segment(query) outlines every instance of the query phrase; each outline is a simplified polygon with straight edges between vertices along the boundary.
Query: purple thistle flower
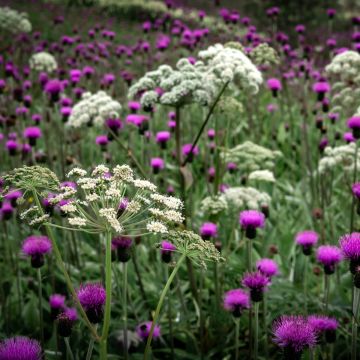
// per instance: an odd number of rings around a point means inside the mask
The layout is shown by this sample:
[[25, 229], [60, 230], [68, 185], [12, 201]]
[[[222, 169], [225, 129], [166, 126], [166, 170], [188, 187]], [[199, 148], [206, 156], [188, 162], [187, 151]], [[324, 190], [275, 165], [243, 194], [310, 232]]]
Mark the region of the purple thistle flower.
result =
[[246, 210], [241, 212], [239, 218], [239, 222], [241, 226], [245, 231], [247, 238], [252, 239], [256, 238], [256, 229], [259, 228], [263, 228], [265, 224], [265, 217], [263, 213], [256, 210]]
[[126, 262], [130, 260], [131, 256], [131, 249], [133, 242], [131, 238], [127, 237], [120, 236], [112, 239], [112, 248], [117, 251], [118, 260], [121, 262]]
[[161, 244], [161, 258], [164, 263], [168, 263], [171, 261], [173, 252], [176, 250], [176, 246], [171, 243], [167, 241], [162, 241]]
[[309, 324], [313, 327], [316, 332], [322, 332], [328, 330], [336, 330], [338, 326], [338, 321], [334, 318], [328, 317], [324, 315], [309, 315], [308, 320]]
[[152, 168], [153, 168], [153, 172], [154, 174], [158, 174], [160, 171], [160, 170], [164, 169], [165, 163], [164, 165], [164, 160], [160, 158], [152, 158], [150, 163]]
[[51, 312], [51, 317], [54, 321], [56, 318], [59, 314], [65, 307], [65, 296], [58, 294], [54, 294], [50, 296], [49, 301], [50, 308]]
[[315, 346], [317, 341], [316, 334], [313, 328], [303, 316], [282, 316], [277, 320], [275, 321], [273, 326], [274, 342], [284, 350], [285, 359], [300, 359], [302, 351], [306, 348], [310, 347], [311, 348]]
[[46, 84], [44, 89], [46, 93], [50, 96], [51, 102], [57, 102], [59, 99], [60, 98], [60, 94], [63, 90], [63, 85], [61, 81], [57, 79], [52, 79], [54, 80], [49, 80]]
[[352, 132], [346, 132], [346, 134], [345, 132], [343, 136], [344, 142], [345, 140], [348, 144], [352, 142], [355, 142], [356, 140], [353, 135]]
[[215, 237], [217, 237], [217, 226], [215, 223], [209, 222], [207, 222], [203, 224], [200, 229], [200, 233], [201, 237], [205, 240], [210, 240], [210, 238]]
[[[151, 329], [152, 323], [151, 321], [147, 321], [142, 323], [137, 326], [136, 331], [137, 335], [143, 340], [147, 340], [148, 337]], [[153, 333], [153, 339], [155, 340], [159, 338], [161, 333], [160, 331], [160, 327], [159, 325], [155, 325]]]
[[250, 297], [253, 302], [258, 302], [262, 300], [263, 298], [263, 292], [266, 291], [267, 287], [268, 286], [270, 282], [267, 276], [263, 275], [261, 272], [257, 271], [256, 272], [250, 273], [246, 273], [242, 281], [242, 285], [246, 287], [250, 290]]
[[141, 109], [141, 104], [139, 102], [133, 101], [129, 101], [128, 103], [128, 107], [131, 112], [134, 113], [135, 113]]
[[161, 131], [156, 134], [156, 141], [160, 146], [162, 149], [166, 149], [167, 145], [167, 143], [170, 139], [171, 135], [170, 136], [170, 132], [166, 131]]
[[271, 278], [279, 273], [278, 266], [276, 262], [274, 260], [266, 258], [265, 258], [258, 260], [256, 263], [256, 267], [259, 272], [271, 279]]
[[234, 289], [228, 291], [224, 294], [223, 305], [225, 309], [226, 310], [232, 312], [232, 313], [234, 317], [240, 317], [241, 315], [243, 310], [246, 309], [250, 308], [250, 300], [249, 295], [248, 293], [241, 289]]
[[329, 19], [333, 19], [336, 13], [336, 9], [332, 8], [328, 8], [326, 11], [327, 15], [329, 18]]
[[267, 84], [268, 88], [272, 91], [274, 97], [277, 97], [277, 93], [282, 89], [281, 81], [275, 78], [272, 78], [267, 80]]
[[342, 255], [341, 251], [337, 246], [327, 245], [322, 245], [324, 246], [320, 246], [317, 250], [316, 256], [317, 260], [318, 261], [323, 264], [324, 268], [325, 274], [329, 275], [334, 273], [335, 269], [335, 265], [337, 265], [342, 259]]
[[5, 145], [5, 146], [8, 151], [10, 156], [12, 156], [16, 155], [19, 145], [15, 140], [8, 140]]
[[49, 238], [45, 236], [38, 235], [34, 235], [26, 238], [22, 245], [22, 252], [26, 255], [31, 257], [31, 265], [35, 268], [39, 268], [43, 266], [44, 262], [44, 255], [52, 251], [52, 244]]
[[97, 136], [95, 141], [97, 145], [99, 145], [101, 149], [102, 152], [106, 151], [109, 140], [107, 135], [101, 135]]
[[62, 108], [61, 106], [60, 113], [61, 113], [63, 122], [66, 122], [71, 114], [72, 112], [72, 108], [69, 106], [63, 106]]
[[35, 340], [25, 337], [17, 336], [17, 337], [6, 339], [0, 343], [0, 360], [42, 360], [42, 352], [40, 344]]
[[214, 129], [209, 129], [207, 133], [208, 138], [211, 140], [213, 140], [215, 137], [216, 133]]
[[36, 144], [36, 140], [42, 136], [42, 133], [40, 128], [36, 127], [26, 127], [23, 134], [25, 138], [27, 138], [29, 141], [29, 145], [31, 146], [35, 146]]
[[237, 164], [233, 162], [231, 162], [227, 164], [227, 169], [229, 172], [229, 173], [233, 174], [237, 169]]
[[352, 132], [355, 139], [359, 139], [360, 137], [360, 116], [354, 116], [350, 118], [349, 118], [347, 122], [347, 124], [348, 128], [352, 129]]
[[300, 232], [296, 235], [295, 240], [296, 243], [302, 246], [302, 248], [304, 255], [310, 255], [312, 251], [313, 246], [318, 242], [319, 236], [315, 231], [309, 230], [305, 230], [307, 231]]
[[339, 241], [340, 247], [342, 252], [346, 259], [350, 260], [350, 270], [352, 274], [356, 274], [358, 266], [360, 266], [360, 233], [356, 233], [347, 234], [341, 237]]
[[5, 194], [4, 198], [10, 202], [13, 207], [16, 207], [17, 205], [17, 200], [23, 196], [23, 193], [19, 190], [10, 190], [9, 192]]
[[[184, 156], [188, 156], [190, 153], [192, 148], [192, 144], [186, 144], [182, 146], [182, 153]], [[189, 162], [192, 162], [194, 156], [199, 154], [199, 150], [198, 146], [195, 146], [193, 149], [189, 159]]]
[[[119, 130], [123, 127], [123, 125], [120, 119], [107, 119], [105, 123], [106, 123], [106, 125], [111, 131], [117, 135]], [[112, 140], [113, 138], [112, 134], [110, 134], [109, 139]]]
[[41, 122], [42, 118], [41, 114], [33, 114], [31, 118], [32, 120], [32, 122], [33, 120], [35, 124], [39, 124]]
[[319, 335], [323, 334], [325, 335], [325, 339], [327, 343], [334, 343], [336, 340], [336, 330], [338, 326], [338, 321], [334, 318], [328, 317], [324, 315], [312, 315], [308, 317], [308, 319], [309, 324], [313, 327], [314, 331]]
[[77, 295], [79, 300], [85, 311], [90, 321], [94, 324], [100, 323], [102, 321], [105, 301], [106, 301], [106, 292], [104, 288], [101, 284], [97, 283], [91, 283], [89, 284], [81, 285], [77, 291]]
[[354, 196], [358, 199], [360, 199], [360, 182], [358, 182], [352, 185], [352, 192]]
[[75, 308], [67, 308], [57, 316], [57, 322], [58, 334], [62, 337], [70, 337], [74, 324], [78, 319], [78, 317], [77, 312]]
[[5, 202], [4, 204], [3, 202], [1, 209], [0, 208], [1, 219], [6, 220], [12, 219], [11, 218], [14, 212], [14, 209], [10, 202]]
[[64, 296], [60, 294], [52, 294], [49, 299], [49, 304], [51, 308], [57, 309], [64, 308], [65, 304], [65, 296]]
[[323, 81], [321, 81], [313, 84], [312, 89], [316, 94], [317, 92], [318, 100], [318, 101], [322, 101], [324, 98], [326, 93], [330, 91], [331, 90], [330, 86], [327, 82]]

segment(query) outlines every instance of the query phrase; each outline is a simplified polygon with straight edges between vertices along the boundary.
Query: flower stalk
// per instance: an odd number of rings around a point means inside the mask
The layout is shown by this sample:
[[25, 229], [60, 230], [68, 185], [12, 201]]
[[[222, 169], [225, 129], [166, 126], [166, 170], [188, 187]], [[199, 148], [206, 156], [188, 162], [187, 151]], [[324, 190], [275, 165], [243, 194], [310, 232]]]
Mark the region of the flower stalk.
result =
[[154, 315], [151, 327], [147, 341], [143, 359], [145, 360], [148, 359], [149, 354], [151, 349], [151, 343], [156, 323], [158, 319], [164, 300], [172, 282], [182, 263], [185, 260], [186, 256], [184, 253], [179, 259], [169, 278], [168, 279], [162, 292]]

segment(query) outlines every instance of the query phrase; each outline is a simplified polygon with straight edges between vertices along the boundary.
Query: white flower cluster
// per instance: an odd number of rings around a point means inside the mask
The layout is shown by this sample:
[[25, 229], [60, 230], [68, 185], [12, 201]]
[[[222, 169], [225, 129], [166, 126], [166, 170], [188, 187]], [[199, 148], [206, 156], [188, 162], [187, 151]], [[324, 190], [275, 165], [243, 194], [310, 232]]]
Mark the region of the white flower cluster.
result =
[[73, 107], [72, 112], [67, 123], [67, 126], [75, 128], [78, 128], [85, 125], [90, 125], [103, 126], [104, 122], [109, 118], [115, 118], [119, 117], [122, 108], [119, 102], [118, 102], [113, 99], [103, 91], [98, 91], [97, 93], [93, 94], [89, 92], [85, 92], [82, 96], [82, 100]]
[[351, 116], [360, 103], [359, 99], [360, 95], [360, 54], [354, 51], [347, 51], [335, 56], [326, 68], [326, 72], [334, 82], [332, 89], [332, 99], [331, 103], [334, 105], [330, 112], [339, 113], [343, 112], [345, 116]]
[[200, 208], [204, 213], [211, 215], [217, 215], [224, 211], [228, 210], [228, 205], [226, 200], [225, 200], [223, 196], [219, 195], [221, 196], [209, 196], [205, 198], [201, 201]]
[[262, 77], [261, 73], [247, 56], [241, 51], [237, 49], [229, 47], [225, 47], [220, 44], [218, 44], [211, 46], [206, 50], [199, 52], [199, 57], [207, 66], [209, 74], [207, 78], [211, 79], [210, 74], [214, 74], [219, 82], [222, 83], [232, 82], [241, 90], [249, 91], [254, 94], [257, 93], [262, 82]]
[[[150, 233], [166, 234], [173, 225], [182, 223], [184, 219], [180, 211], [183, 206], [182, 202], [174, 197], [159, 194], [155, 185], [146, 180], [138, 179], [134, 177], [132, 169], [126, 165], [118, 165], [112, 169], [104, 165], [97, 165], [89, 177], [85, 170], [76, 167], [68, 173], [68, 177], [75, 177], [76, 189], [68, 187], [63, 188], [60, 193], [49, 200], [51, 204], [59, 207], [63, 215], [67, 216], [68, 224], [76, 229], [91, 233], [99, 233], [110, 232], [115, 234], [132, 235], [142, 235]], [[66, 200], [60, 205], [61, 200]]]
[[251, 180], [269, 182], [275, 182], [275, 178], [273, 172], [272, 172], [269, 170], [258, 170], [251, 172], [248, 177], [248, 180], [251, 181]]
[[[343, 170], [348, 171], [353, 171], [354, 165], [355, 143], [351, 143], [349, 144], [336, 147], [326, 147], [324, 151], [324, 156], [320, 160], [318, 166], [318, 170], [320, 174], [326, 173], [328, 171], [338, 166], [341, 166]], [[360, 168], [360, 152], [357, 158], [357, 164], [359, 170]]]
[[271, 169], [275, 166], [275, 161], [282, 155], [280, 151], [274, 151], [248, 141], [247, 141], [231, 149], [225, 149], [221, 154], [225, 162], [233, 162], [237, 164], [240, 169], [246, 172], [253, 172], [259, 170], [267, 169]]
[[233, 83], [237, 88], [255, 93], [258, 91], [259, 86], [262, 82], [262, 75], [256, 67], [246, 55], [237, 49], [225, 47], [221, 44], [217, 44], [199, 52], [200, 61], [191, 64], [189, 60], [185, 58], [178, 61], [175, 69], [168, 65], [161, 65], [157, 70], [149, 72], [137, 82], [130, 87], [128, 97], [133, 98], [142, 92], [141, 102], [144, 107], [151, 108], [154, 104], [159, 103], [164, 105], [179, 106], [193, 103], [197, 103], [203, 106], [209, 105], [226, 83]]
[[[204, 83], [204, 75], [206, 71], [203, 62], [197, 62], [193, 65], [186, 59], [182, 59], [178, 61], [175, 69], [167, 65], [161, 65], [157, 70], [149, 72], [129, 89], [129, 97], [133, 98], [139, 93], [145, 91], [141, 98], [141, 102], [144, 107], [151, 107], [156, 103], [174, 106], [180, 106], [192, 103], [198, 103], [204, 106], [208, 105], [215, 95], [217, 90], [212, 82]], [[155, 91], [156, 88], [160, 88], [162, 91], [161, 95]]]
[[267, 43], [262, 43], [257, 46], [251, 50], [249, 56], [254, 63], [258, 66], [263, 66], [268, 67], [277, 65], [281, 62], [279, 56], [274, 48], [270, 47]]
[[19, 12], [15, 10], [8, 7], [0, 7], [0, 28], [15, 34], [18, 33], [28, 33], [32, 31], [32, 26], [28, 18], [28, 14], [23, 12]]
[[360, 54], [354, 51], [346, 51], [339, 54], [334, 57], [329, 65], [326, 66], [326, 72], [331, 75], [337, 75], [340, 79], [345, 81], [352, 80], [359, 75], [360, 67]]
[[229, 205], [233, 207], [237, 210], [244, 208], [253, 209], [257, 209], [264, 205], [269, 205], [271, 201], [271, 197], [266, 193], [258, 190], [252, 187], [235, 187], [226, 189], [222, 197], [227, 201]]
[[58, 68], [58, 65], [56, 60], [52, 54], [45, 52], [40, 52], [32, 55], [29, 61], [29, 64], [31, 69], [39, 72], [43, 72], [50, 73], [54, 71]]

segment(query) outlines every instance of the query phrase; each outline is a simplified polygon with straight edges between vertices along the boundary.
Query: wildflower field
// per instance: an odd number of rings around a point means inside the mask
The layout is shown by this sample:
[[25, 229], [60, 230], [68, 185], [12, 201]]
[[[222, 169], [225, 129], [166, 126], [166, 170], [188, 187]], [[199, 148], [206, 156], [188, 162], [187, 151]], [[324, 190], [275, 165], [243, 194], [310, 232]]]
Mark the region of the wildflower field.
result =
[[325, 360], [359, 359], [360, 255], [360, 6], [357, 0], [328, 1], [132, 0], [0, 0], [0, 360], [103, 360], [107, 359], [182, 360], [298, 359]]

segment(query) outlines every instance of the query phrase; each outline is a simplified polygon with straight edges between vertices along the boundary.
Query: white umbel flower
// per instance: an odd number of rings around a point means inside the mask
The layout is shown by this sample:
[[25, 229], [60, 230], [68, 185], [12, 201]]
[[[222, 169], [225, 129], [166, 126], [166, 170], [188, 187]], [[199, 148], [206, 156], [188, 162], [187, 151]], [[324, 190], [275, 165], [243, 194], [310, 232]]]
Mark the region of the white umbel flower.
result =
[[38, 52], [40, 53], [33, 54], [30, 59], [29, 62], [30, 68], [35, 71], [42, 72], [51, 73], [57, 69], [58, 65], [56, 60], [52, 54], [45, 52]]
[[99, 91], [94, 94], [88, 92], [83, 94], [80, 102], [79, 102], [73, 107], [72, 112], [67, 123], [67, 126], [75, 128], [78, 128], [85, 125], [89, 125], [93, 124], [99, 127], [104, 125], [104, 122], [109, 118], [115, 118], [119, 117], [122, 108], [119, 102], [118, 102], [113, 99], [103, 91]]
[[15, 10], [8, 7], [0, 7], [0, 28], [15, 34], [18, 33], [28, 33], [32, 31], [32, 26], [28, 18], [28, 14], [24, 12], [19, 12]]
[[[342, 169], [346, 171], [353, 171], [354, 165], [355, 143], [351, 143], [349, 144], [336, 147], [326, 147], [324, 151], [324, 156], [320, 160], [318, 166], [318, 171], [322, 174], [340, 165]], [[359, 169], [360, 163], [360, 155], [359, 153], [357, 159], [357, 165]]]
[[248, 179], [251, 180], [261, 181], [270, 182], [275, 182], [275, 178], [273, 172], [272, 172], [269, 170], [257, 170], [250, 173]]
[[239, 89], [249, 91], [254, 94], [257, 93], [262, 82], [262, 77], [261, 73], [248, 57], [241, 51], [237, 49], [224, 46], [220, 44], [212, 45], [206, 50], [199, 52], [199, 58], [203, 60], [208, 68], [208, 72], [213, 73], [222, 83], [233, 82]]

